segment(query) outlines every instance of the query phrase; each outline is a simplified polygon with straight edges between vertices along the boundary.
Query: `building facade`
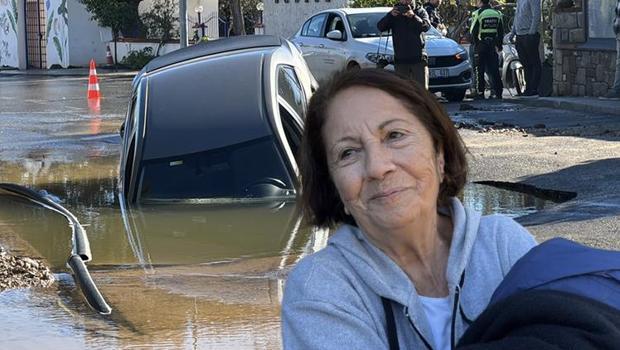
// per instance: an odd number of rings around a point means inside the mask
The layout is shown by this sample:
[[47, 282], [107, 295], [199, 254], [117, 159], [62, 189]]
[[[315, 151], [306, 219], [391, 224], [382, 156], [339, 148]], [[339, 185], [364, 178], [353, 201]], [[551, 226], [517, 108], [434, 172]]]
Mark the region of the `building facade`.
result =
[[[107, 48], [112, 38], [110, 29], [100, 27], [96, 22], [91, 20], [91, 14], [87, 12], [84, 5], [77, 0], [0, 0], [0, 68], [35, 69], [63, 68], [88, 66], [89, 60], [94, 59], [100, 64], [106, 61]], [[206, 24], [205, 33], [211, 39], [218, 39], [218, 0], [187, 0], [188, 8], [188, 36], [192, 37], [194, 29], [191, 27], [198, 22], [198, 10], [201, 5], [201, 22]], [[154, 0], [144, 0], [140, 5], [140, 11], [147, 11]]]
[[553, 18], [553, 91], [556, 96], [600, 96], [606, 94], [613, 84], [615, 68], [616, 52], [616, 37], [613, 30], [614, 9], [616, 4], [616, 0], [556, 0]]
[[288, 38], [293, 35], [310, 16], [319, 11], [327, 9], [340, 8], [349, 6], [347, 0], [264, 0], [263, 20], [264, 26], [264, 33], [268, 35], [274, 35]]

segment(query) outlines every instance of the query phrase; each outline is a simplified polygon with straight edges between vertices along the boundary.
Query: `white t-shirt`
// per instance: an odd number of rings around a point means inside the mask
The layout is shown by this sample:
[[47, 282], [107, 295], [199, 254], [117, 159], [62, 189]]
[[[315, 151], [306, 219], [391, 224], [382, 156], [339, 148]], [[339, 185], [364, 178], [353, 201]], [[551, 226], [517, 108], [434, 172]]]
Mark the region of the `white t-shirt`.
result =
[[450, 328], [452, 315], [452, 310], [449, 297], [441, 298], [436, 298], [419, 296], [420, 299], [430, 325], [433, 336], [433, 350], [450, 350], [451, 342], [450, 340], [451, 336]]

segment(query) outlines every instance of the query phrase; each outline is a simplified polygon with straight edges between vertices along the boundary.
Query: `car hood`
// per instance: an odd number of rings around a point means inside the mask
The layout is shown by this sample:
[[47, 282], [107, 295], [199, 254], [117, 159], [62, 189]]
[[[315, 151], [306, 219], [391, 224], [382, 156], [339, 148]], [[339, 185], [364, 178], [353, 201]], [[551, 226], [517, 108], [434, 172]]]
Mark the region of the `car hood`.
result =
[[[451, 39], [443, 37], [434, 37], [426, 37], [426, 50], [429, 56], [444, 56], [453, 55], [465, 49], [461, 46]], [[381, 53], [386, 51], [386, 37], [377, 38], [379, 37], [375, 37], [371, 38], [359, 38], [354, 40], [367, 45], [369, 50], [376, 51], [379, 44]], [[387, 41], [387, 53], [393, 54], [393, 47], [391, 37]]]

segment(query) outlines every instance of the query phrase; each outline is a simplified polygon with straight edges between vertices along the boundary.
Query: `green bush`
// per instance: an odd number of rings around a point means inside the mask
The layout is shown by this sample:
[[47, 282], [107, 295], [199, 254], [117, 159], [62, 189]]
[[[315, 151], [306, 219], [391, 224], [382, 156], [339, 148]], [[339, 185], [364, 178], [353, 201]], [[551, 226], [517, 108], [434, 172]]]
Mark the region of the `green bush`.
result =
[[153, 52], [153, 48], [147, 46], [145, 49], [139, 50], [130, 51], [127, 56], [124, 57], [121, 62], [122, 65], [128, 68], [138, 70], [144, 67], [151, 59], [156, 58]]

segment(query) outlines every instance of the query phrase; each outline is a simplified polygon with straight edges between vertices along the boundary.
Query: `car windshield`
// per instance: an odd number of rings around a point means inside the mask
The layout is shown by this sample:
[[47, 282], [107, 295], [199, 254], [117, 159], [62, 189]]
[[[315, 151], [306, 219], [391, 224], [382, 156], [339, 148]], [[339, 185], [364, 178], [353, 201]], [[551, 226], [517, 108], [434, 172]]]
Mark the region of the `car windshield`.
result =
[[247, 200], [294, 196], [295, 192], [286, 167], [280, 155], [273, 136], [267, 136], [202, 152], [144, 161], [140, 189], [141, 200], [145, 201], [176, 200], [180, 201], [191, 200], [210, 202], [226, 202], [232, 200]]
[[[382, 12], [373, 12], [371, 13], [365, 13], [351, 14], [347, 16], [350, 24], [352, 35], [355, 38], [364, 38], [384, 36], [391, 36], [391, 32], [385, 32], [381, 33], [377, 28], [377, 24], [379, 20], [384, 17], [386, 13]], [[441, 37], [442, 35], [433, 26], [425, 34], [426, 37]]]

